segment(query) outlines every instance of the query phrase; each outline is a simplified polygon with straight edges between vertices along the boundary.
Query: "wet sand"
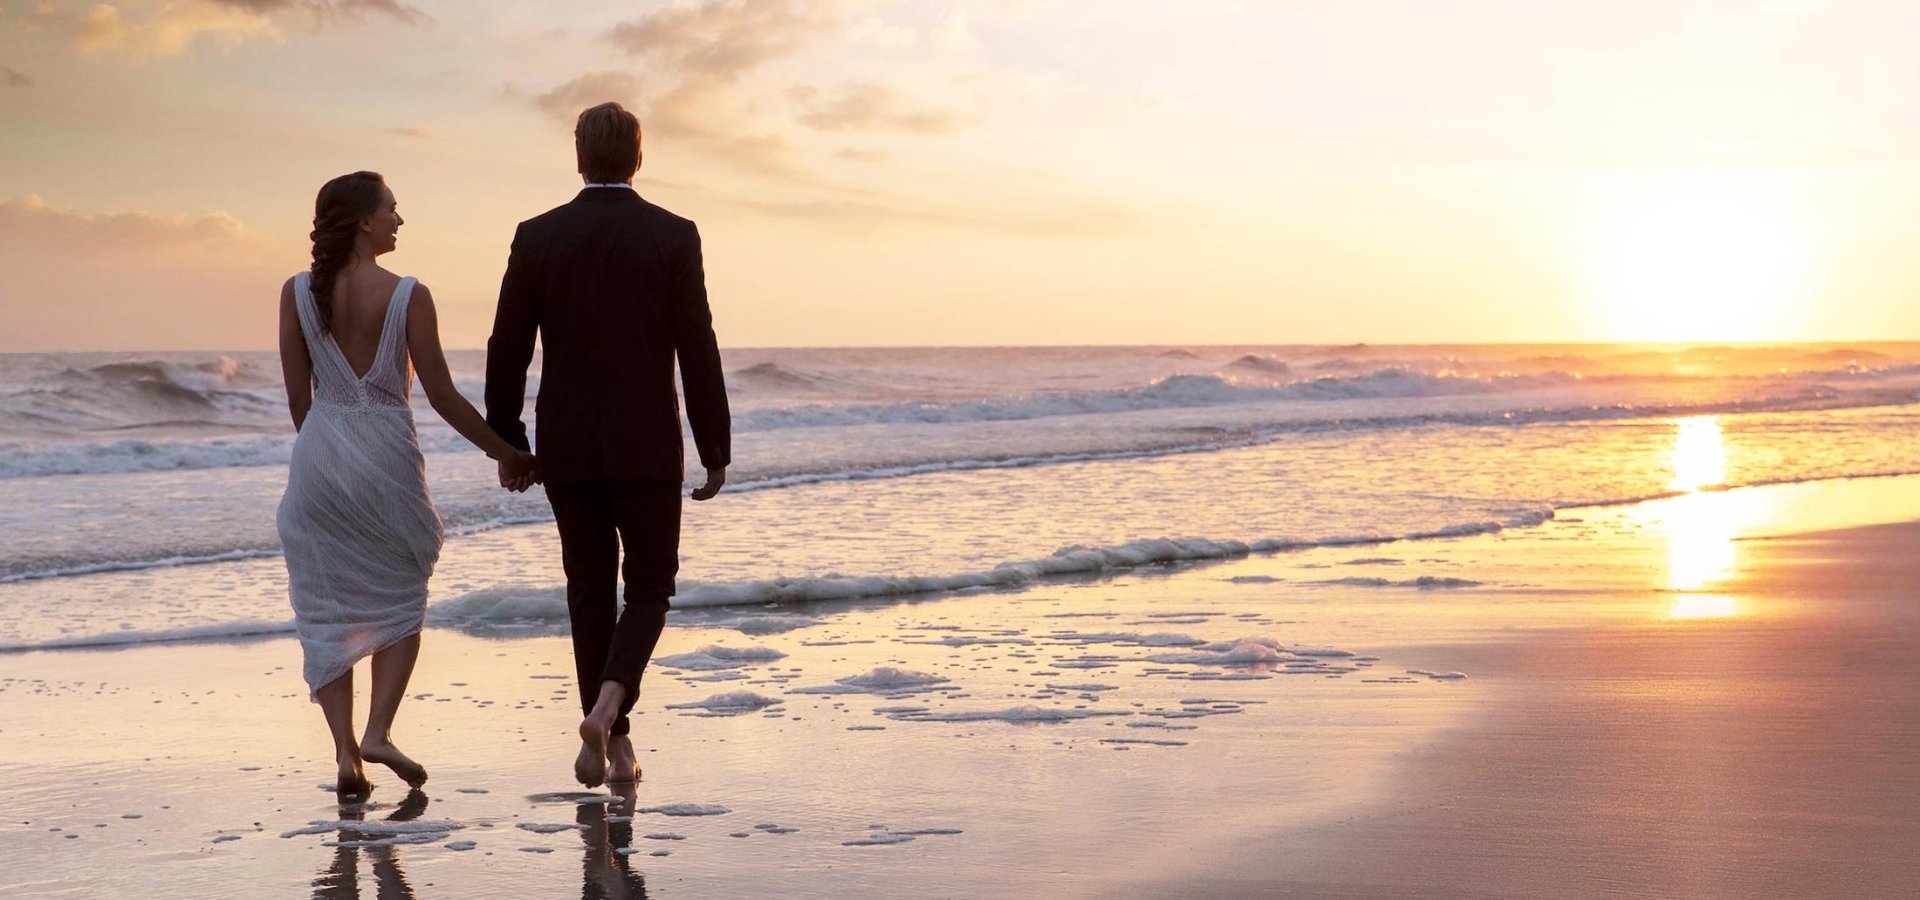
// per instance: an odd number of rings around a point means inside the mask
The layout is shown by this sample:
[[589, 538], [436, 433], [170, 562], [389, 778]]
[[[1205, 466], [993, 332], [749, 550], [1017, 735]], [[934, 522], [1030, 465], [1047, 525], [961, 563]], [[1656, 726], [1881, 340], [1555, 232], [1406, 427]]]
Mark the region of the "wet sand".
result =
[[1396, 770], [1388, 798], [1318, 828], [1273, 830], [1168, 883], [1124, 886], [1112, 896], [1177, 894], [1193, 897], [1920, 897], [1920, 636], [1920, 527], [1919, 523], [1745, 541], [1741, 570], [1717, 589], [1753, 613], [1718, 619], [1576, 629], [1547, 638], [1474, 647], [1461, 664], [1522, 689], [1498, 692], [1467, 728], [1455, 731]]
[[342, 808], [322, 786], [332, 778], [323, 724], [299, 680], [298, 646], [288, 640], [0, 654], [0, 895], [148, 897], [713, 896], [1902, 896], [1915, 888], [1917, 734], [1914, 524], [1783, 539], [1794, 527], [1920, 519], [1912, 478], [1696, 495], [1663, 504], [1581, 511], [1539, 528], [1468, 538], [1316, 550], [890, 603], [809, 605], [676, 613], [644, 687], [635, 730], [645, 776], [631, 799], [570, 784], [576, 718], [565, 638], [544, 628], [431, 629], [395, 737], [434, 774], [419, 796], [376, 769], [373, 802]]

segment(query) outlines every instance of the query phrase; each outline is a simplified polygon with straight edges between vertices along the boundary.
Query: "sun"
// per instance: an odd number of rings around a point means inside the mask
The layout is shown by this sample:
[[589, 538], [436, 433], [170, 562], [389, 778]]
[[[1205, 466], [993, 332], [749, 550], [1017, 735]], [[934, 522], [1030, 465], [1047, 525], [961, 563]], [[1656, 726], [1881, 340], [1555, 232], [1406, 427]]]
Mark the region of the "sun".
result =
[[1604, 338], [1621, 341], [1680, 342], [1729, 342], [1791, 339], [1804, 305], [1811, 246], [1805, 220], [1782, 185], [1761, 170], [1681, 170], [1598, 176], [1584, 254], [1594, 322]]

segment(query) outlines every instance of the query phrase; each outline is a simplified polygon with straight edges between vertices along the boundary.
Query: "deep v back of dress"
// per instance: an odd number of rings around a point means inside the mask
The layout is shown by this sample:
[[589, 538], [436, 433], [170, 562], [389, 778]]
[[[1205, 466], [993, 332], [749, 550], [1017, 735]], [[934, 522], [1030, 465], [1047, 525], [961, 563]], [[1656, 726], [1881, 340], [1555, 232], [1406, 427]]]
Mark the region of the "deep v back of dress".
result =
[[312, 367], [314, 402], [296, 440], [277, 520], [289, 576], [289, 592], [305, 657], [304, 673], [311, 693], [344, 674], [360, 659], [420, 631], [429, 581], [444, 534], [426, 487], [424, 467], [409, 403], [412, 373], [406, 349], [406, 319], [414, 278], [402, 278], [389, 302], [372, 366], [357, 376], [332, 334], [322, 330], [308, 272], [295, 277], [295, 303]]

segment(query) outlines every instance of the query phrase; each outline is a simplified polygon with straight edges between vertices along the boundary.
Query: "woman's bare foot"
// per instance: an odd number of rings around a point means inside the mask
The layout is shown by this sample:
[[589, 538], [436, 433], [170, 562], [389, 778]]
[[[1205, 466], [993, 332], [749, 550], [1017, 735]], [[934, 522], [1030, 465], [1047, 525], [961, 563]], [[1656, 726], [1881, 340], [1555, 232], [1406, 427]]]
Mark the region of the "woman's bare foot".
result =
[[583, 744], [575, 764], [576, 779], [583, 785], [590, 788], [597, 787], [606, 781], [608, 728], [590, 716], [580, 723], [579, 732]]
[[607, 756], [610, 766], [606, 781], [611, 784], [630, 784], [637, 781], [640, 773], [632, 743], [627, 735], [620, 735], [609, 738]]
[[371, 791], [373, 785], [365, 778], [360, 756], [345, 753], [337, 755], [338, 773], [335, 787], [337, 795], [342, 802], [365, 800]]
[[410, 787], [418, 788], [428, 780], [427, 771], [388, 741], [378, 741], [367, 737], [360, 743], [360, 755], [365, 760], [387, 766], [408, 783]]

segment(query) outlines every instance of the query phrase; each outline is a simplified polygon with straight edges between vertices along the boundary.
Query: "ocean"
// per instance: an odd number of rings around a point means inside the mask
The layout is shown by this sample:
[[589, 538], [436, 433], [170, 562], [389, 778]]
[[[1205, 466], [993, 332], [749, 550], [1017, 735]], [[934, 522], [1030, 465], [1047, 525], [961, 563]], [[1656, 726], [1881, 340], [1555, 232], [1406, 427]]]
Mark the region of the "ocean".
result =
[[[1331, 544], [1407, 541], [1531, 527], [1572, 510], [1726, 487], [1920, 472], [1912, 435], [1920, 420], [1920, 343], [1711, 347], [1567, 345], [757, 349], [724, 350], [735, 423], [728, 490], [713, 502], [687, 505], [677, 608], [956, 592], [979, 592], [983, 602], [1037, 580]], [[292, 630], [274, 522], [293, 437], [274, 353], [0, 354], [0, 651], [237, 638]], [[565, 623], [557, 544], [543, 495], [501, 492], [492, 465], [415, 398], [431, 491], [450, 534], [431, 589], [429, 624], [495, 634], [552, 631]], [[479, 400], [484, 354], [457, 350], [449, 356], [460, 390]]]

